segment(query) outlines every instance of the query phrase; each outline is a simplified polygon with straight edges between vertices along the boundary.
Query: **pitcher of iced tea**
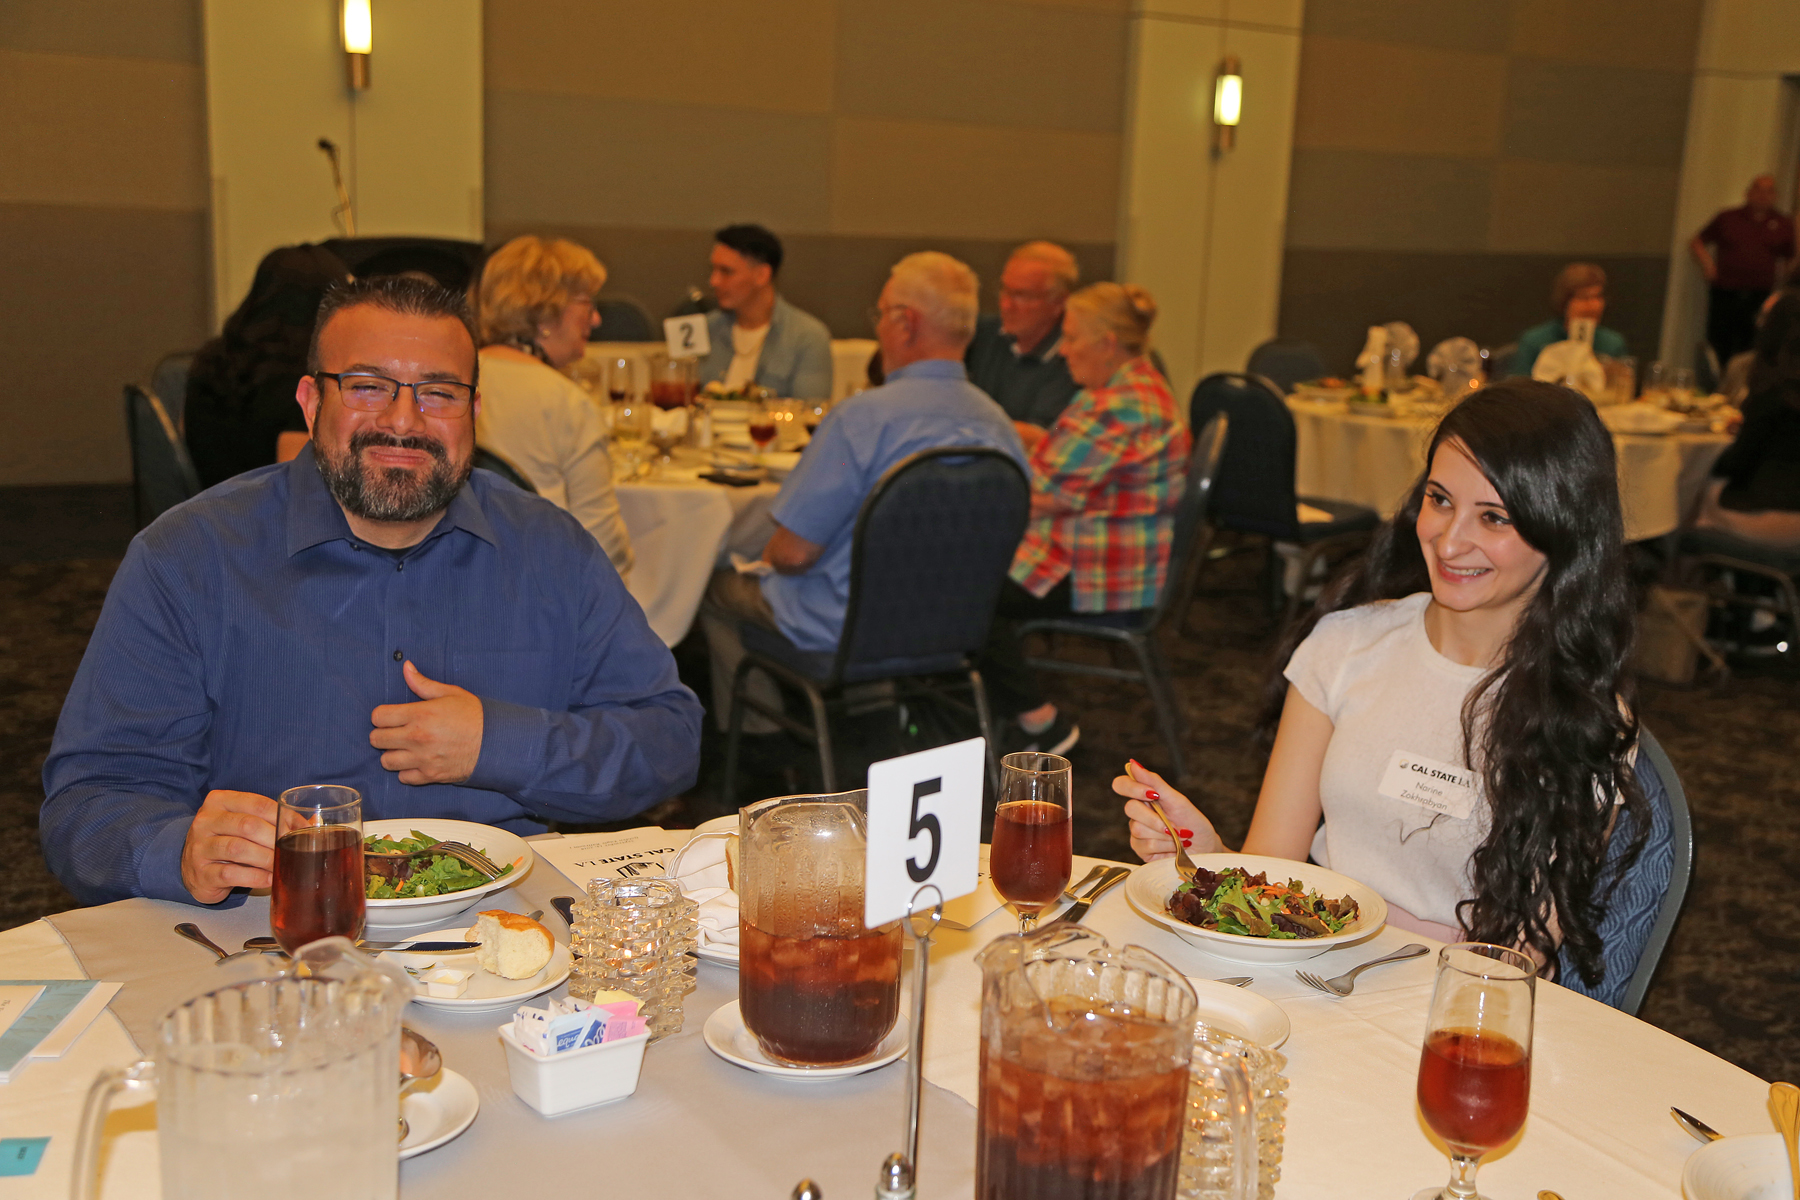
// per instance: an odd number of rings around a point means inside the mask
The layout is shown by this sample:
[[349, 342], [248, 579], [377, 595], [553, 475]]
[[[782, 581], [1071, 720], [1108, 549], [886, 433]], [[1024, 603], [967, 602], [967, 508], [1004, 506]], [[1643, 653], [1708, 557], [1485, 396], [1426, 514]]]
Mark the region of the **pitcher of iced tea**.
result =
[[827, 795], [801, 795], [768, 799], [740, 810], [740, 1010], [745, 1025], [768, 1058], [789, 1066], [837, 1066], [869, 1058], [894, 1028], [899, 1011], [902, 932], [899, 920], [870, 929], [863, 924], [867, 813], [866, 789]]
[[306, 946], [298, 961], [276, 972], [261, 955], [230, 969], [238, 979], [176, 1007], [159, 1024], [151, 1059], [99, 1074], [89, 1092], [76, 1148], [72, 1197], [99, 1197], [102, 1135], [110, 1105], [119, 1092], [155, 1090], [162, 1196], [184, 1200], [307, 1200], [324, 1195], [355, 1200], [394, 1200], [398, 1191], [399, 1035], [414, 988], [397, 968], [376, 963], [339, 937]]
[[[1141, 947], [1112, 948], [1104, 938], [1079, 926], [1053, 924], [1032, 933], [999, 937], [976, 957], [984, 973], [981, 1019], [976, 1198], [982, 1200], [1172, 1200], [1176, 1193], [1187, 1108], [1197, 1000], [1181, 973]], [[1241, 1066], [1224, 1069], [1220, 1081], [1237, 1099], [1229, 1124], [1236, 1160], [1254, 1165], [1256, 1152], [1248, 1086]], [[1239, 1173], [1233, 1200], [1253, 1200], [1254, 1170]]]

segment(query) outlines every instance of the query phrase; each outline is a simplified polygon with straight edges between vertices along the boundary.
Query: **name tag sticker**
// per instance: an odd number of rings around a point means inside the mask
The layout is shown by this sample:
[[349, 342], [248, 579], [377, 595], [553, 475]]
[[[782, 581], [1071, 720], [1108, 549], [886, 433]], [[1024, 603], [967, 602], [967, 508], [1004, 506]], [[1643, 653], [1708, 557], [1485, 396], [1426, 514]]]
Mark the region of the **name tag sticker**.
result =
[[0, 1139], [0, 1176], [22, 1176], [34, 1174], [50, 1139], [46, 1137], [29, 1138], [10, 1138]]
[[703, 357], [710, 353], [709, 333], [705, 313], [664, 319], [664, 325], [669, 357], [678, 359]]
[[1394, 753], [1385, 771], [1378, 790], [1383, 797], [1416, 805], [1434, 812], [1465, 820], [1473, 815], [1476, 796], [1476, 777], [1474, 772], [1463, 767], [1400, 750]]

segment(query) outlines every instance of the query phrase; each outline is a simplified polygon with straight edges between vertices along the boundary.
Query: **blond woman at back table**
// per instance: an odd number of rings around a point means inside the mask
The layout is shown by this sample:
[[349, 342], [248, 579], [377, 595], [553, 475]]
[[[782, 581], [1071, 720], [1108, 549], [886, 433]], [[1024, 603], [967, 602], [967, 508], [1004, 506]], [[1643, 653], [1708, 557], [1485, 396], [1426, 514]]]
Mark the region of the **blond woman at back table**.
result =
[[575, 243], [526, 235], [513, 239], [490, 256], [470, 293], [481, 339], [477, 443], [517, 469], [542, 496], [569, 512], [595, 537], [620, 575], [628, 578], [634, 557], [615, 494], [605, 432], [594, 402], [561, 371], [583, 357], [590, 332], [600, 323], [594, 300], [606, 278], [606, 270], [592, 253]]

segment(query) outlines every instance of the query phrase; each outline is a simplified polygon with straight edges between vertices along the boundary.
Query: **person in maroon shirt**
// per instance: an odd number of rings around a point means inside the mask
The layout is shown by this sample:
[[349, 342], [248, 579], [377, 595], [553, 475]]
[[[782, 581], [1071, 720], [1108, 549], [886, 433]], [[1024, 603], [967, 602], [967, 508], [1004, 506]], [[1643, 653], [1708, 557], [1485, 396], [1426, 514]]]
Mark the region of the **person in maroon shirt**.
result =
[[1755, 336], [1756, 318], [1765, 299], [1781, 282], [1786, 265], [1796, 256], [1795, 219], [1775, 209], [1775, 183], [1773, 177], [1764, 173], [1751, 181], [1742, 207], [1720, 211], [1691, 241], [1690, 249], [1710, 285], [1706, 336], [1723, 366], [1734, 355], [1751, 347]]

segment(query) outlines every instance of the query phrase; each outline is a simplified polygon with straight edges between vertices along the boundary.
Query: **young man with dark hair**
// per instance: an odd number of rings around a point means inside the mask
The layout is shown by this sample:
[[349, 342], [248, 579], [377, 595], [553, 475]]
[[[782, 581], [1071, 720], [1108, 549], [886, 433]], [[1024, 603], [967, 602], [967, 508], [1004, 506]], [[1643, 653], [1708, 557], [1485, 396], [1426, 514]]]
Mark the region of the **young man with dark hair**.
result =
[[711, 256], [710, 285], [720, 306], [708, 319], [710, 353], [700, 362], [701, 383], [721, 382], [734, 389], [754, 383], [787, 399], [829, 399], [832, 391], [831, 335], [823, 322], [788, 303], [778, 294], [774, 283], [784, 257], [782, 244], [774, 234], [760, 225], [738, 224], [718, 230]]

